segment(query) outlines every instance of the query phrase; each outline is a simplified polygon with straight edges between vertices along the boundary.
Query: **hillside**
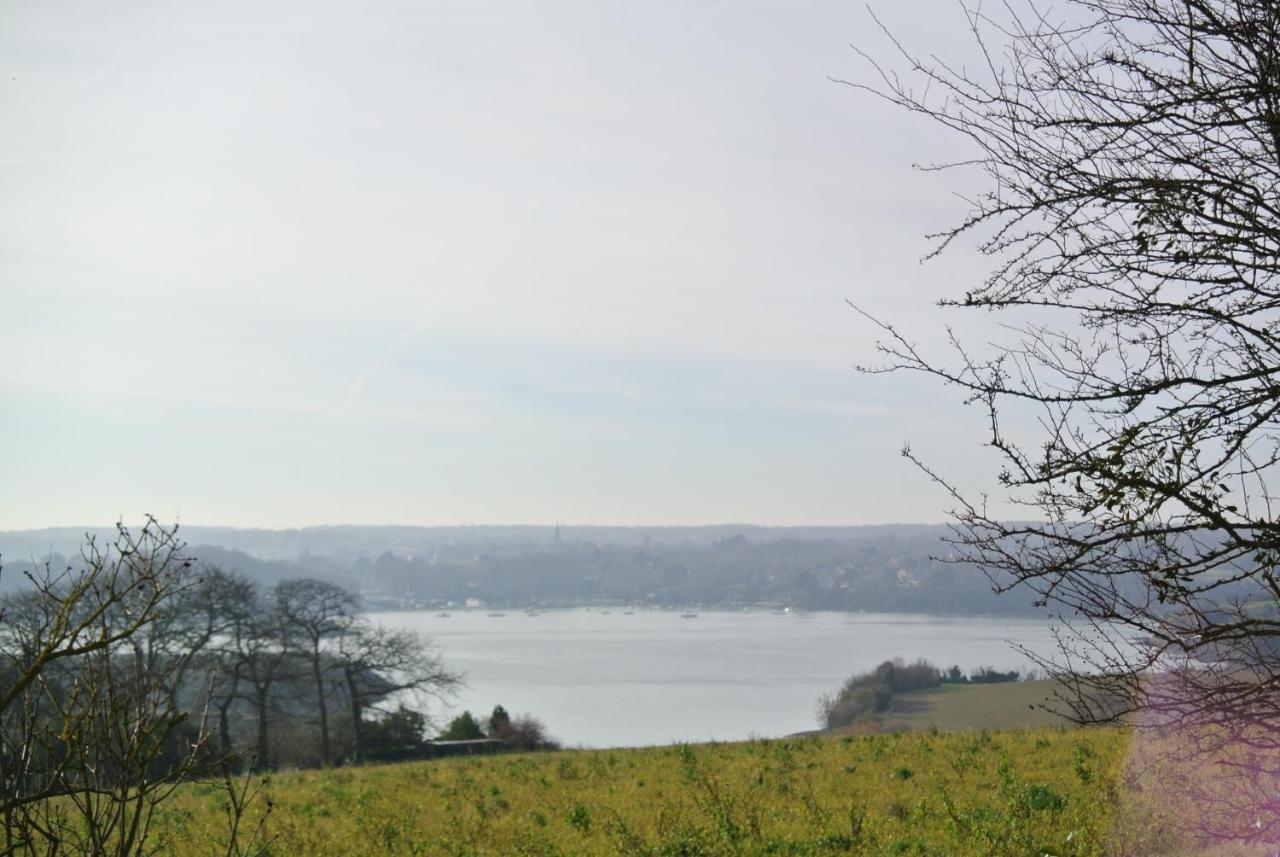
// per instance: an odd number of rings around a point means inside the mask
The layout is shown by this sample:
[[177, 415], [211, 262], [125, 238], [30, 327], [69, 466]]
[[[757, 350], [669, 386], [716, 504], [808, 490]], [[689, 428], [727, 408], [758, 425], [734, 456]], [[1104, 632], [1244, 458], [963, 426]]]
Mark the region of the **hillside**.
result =
[[[995, 595], [988, 580], [979, 570], [935, 559], [951, 553], [943, 526], [771, 527], [726, 525], [705, 527], [325, 527], [280, 531], [183, 526], [179, 534], [199, 562], [237, 571], [262, 584], [298, 577], [320, 577], [361, 593], [370, 609], [450, 607], [474, 599], [496, 607], [548, 607], [590, 604], [800, 608], [814, 610], [1042, 615], [1025, 592]], [[0, 588], [23, 585], [23, 569], [50, 558], [56, 568], [77, 557], [86, 532], [78, 527], [0, 533], [0, 558], [8, 570], [0, 577]]]
[[1068, 726], [1066, 719], [1041, 707], [1052, 699], [1053, 680], [1039, 680], [986, 684], [947, 684], [937, 688], [896, 695], [886, 724], [889, 728], [959, 730], [990, 728], [1001, 729]]
[[[270, 776], [253, 806], [253, 815], [273, 804], [265, 826], [273, 854], [306, 855], [422, 854], [461, 855], [679, 854], [1080, 855], [1112, 853], [1118, 774], [1128, 742], [1121, 730], [1042, 730], [888, 735], [479, 757]], [[189, 786], [158, 823], [172, 840], [168, 853], [180, 856], [206, 854], [225, 826], [224, 797], [213, 785]], [[1154, 853], [1159, 818], [1144, 826], [1125, 825], [1125, 853]]]

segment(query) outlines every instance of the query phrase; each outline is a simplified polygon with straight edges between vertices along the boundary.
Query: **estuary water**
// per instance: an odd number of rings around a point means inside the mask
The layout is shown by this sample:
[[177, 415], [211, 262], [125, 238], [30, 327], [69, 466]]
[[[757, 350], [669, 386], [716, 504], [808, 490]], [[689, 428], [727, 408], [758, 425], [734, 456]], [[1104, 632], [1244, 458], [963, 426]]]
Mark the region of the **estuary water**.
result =
[[464, 673], [467, 685], [445, 710], [437, 706], [433, 715], [442, 721], [466, 708], [483, 717], [498, 703], [514, 715], [530, 713], [544, 722], [550, 734], [568, 746], [601, 747], [664, 744], [679, 741], [736, 740], [755, 736], [772, 737], [816, 728], [816, 698], [838, 687], [850, 674], [867, 670], [890, 657], [925, 658], [942, 667], [1022, 669], [1034, 666], [1013, 644], [1047, 655], [1055, 650], [1050, 625], [1041, 619], [828, 612], [793, 613], [702, 611], [690, 617], [673, 610], [590, 609], [549, 610], [532, 616], [513, 609], [496, 616], [483, 611], [452, 611], [446, 618], [433, 611], [378, 612], [369, 617], [384, 626], [413, 629], [432, 637], [450, 668]]

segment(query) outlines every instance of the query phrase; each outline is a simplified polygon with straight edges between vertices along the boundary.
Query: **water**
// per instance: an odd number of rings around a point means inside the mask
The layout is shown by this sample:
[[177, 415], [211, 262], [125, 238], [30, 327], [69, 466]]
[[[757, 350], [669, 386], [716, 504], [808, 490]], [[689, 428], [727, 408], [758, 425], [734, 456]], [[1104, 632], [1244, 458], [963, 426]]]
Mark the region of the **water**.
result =
[[548, 611], [532, 617], [516, 610], [497, 617], [482, 611], [458, 611], [443, 619], [431, 611], [372, 613], [374, 622], [428, 633], [442, 649], [447, 667], [464, 672], [467, 684], [446, 712], [437, 707], [432, 715], [442, 720], [466, 708], [483, 717], [498, 703], [514, 714], [534, 714], [565, 746], [631, 746], [782, 735], [815, 728], [817, 696], [838, 687], [852, 673], [864, 671], [891, 657], [925, 658], [942, 667], [1022, 669], [1033, 665], [1011, 643], [1045, 654], [1055, 651], [1049, 625], [1045, 621], [991, 617], [947, 617], [916, 614], [858, 614], [827, 612], [774, 615], [768, 612], [699, 611], [697, 618], [685, 618], [675, 611], [571, 610]]

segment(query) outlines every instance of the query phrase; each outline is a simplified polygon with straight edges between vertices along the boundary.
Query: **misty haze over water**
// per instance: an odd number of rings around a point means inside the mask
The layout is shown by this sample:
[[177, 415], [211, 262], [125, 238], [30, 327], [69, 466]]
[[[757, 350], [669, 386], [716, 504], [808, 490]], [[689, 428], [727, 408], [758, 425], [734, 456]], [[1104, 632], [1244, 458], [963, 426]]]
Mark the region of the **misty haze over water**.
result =
[[531, 617], [519, 611], [491, 617], [487, 611], [453, 611], [446, 619], [430, 611], [383, 612], [372, 615], [378, 623], [429, 633], [442, 648], [449, 665], [465, 672], [467, 684], [453, 704], [453, 712], [468, 709], [480, 716], [499, 704], [514, 712], [533, 712], [564, 744], [597, 747], [654, 745], [676, 741], [735, 740], [756, 736], [775, 737], [815, 728], [815, 700], [854, 674], [896, 656], [971, 669], [983, 665], [1006, 671], [1033, 666], [1010, 642], [1042, 655], [1055, 651], [1049, 623], [1036, 619], [835, 612], [796, 613], [701, 611], [691, 619], [674, 610], [601, 611], [597, 608], [548, 611]]

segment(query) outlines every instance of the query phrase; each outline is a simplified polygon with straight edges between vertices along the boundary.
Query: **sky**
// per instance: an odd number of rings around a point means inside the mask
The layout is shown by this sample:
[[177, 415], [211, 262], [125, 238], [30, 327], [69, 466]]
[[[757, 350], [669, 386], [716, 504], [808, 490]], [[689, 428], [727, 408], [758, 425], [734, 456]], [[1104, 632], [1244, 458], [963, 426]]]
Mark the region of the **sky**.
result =
[[[977, 283], [988, 265], [966, 246], [924, 265], [928, 233], [964, 216], [955, 179], [914, 170], [912, 164], [961, 153], [960, 141], [831, 78], [871, 82], [872, 72], [850, 43], [890, 59], [889, 44], [860, 2], [262, 2], [49, 3], [0, 1], [0, 529], [107, 523], [148, 514], [189, 524], [282, 527], [345, 523], [851, 524], [943, 520], [949, 499], [898, 454], [904, 443], [962, 485], [986, 486], [995, 472], [980, 412], [962, 406], [963, 394], [922, 378], [859, 375], [853, 365], [874, 361], [875, 330], [846, 300], [900, 324], [928, 348], [958, 319], [932, 305]], [[949, 0], [902, 0], [874, 5], [887, 26], [912, 44], [964, 57], [962, 13]]]

